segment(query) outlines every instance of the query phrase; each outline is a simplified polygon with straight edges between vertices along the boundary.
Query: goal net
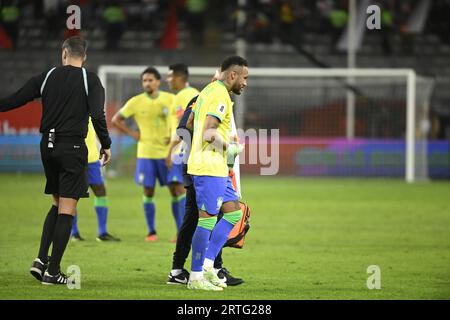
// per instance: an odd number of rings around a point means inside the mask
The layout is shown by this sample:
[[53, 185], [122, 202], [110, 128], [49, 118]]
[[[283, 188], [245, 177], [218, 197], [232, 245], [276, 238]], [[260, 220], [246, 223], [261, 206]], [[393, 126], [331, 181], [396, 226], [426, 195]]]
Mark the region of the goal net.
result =
[[[246, 174], [259, 174], [268, 164], [263, 158], [261, 150], [269, 152], [271, 161], [278, 161], [275, 173], [282, 175], [317, 177], [390, 177], [403, 178], [410, 182], [427, 179], [429, 175], [427, 145], [429, 103], [434, 84], [433, 80], [417, 76], [413, 70], [405, 69], [307, 69], [251, 68], [247, 87], [244, 93], [235, 103], [234, 111], [238, 128], [255, 132], [259, 135], [268, 129], [268, 135], [279, 139], [266, 139], [269, 145], [261, 148], [261, 139], [247, 139], [246, 156], [241, 158], [241, 173]], [[108, 120], [129, 98], [142, 92], [140, 74], [147, 66], [126, 66], [104, 65], [99, 68], [99, 75], [106, 90], [106, 111]], [[134, 173], [136, 153], [136, 142], [121, 134], [110, 126], [113, 137], [114, 160], [108, 170], [110, 176]], [[209, 83], [217, 67], [189, 67], [190, 85], [200, 90]], [[160, 89], [169, 91], [164, 77], [168, 70], [168, 66], [156, 66], [163, 76]], [[252, 144], [256, 144], [257, 157], [250, 156]], [[348, 103], [347, 97], [350, 92], [354, 97], [354, 103]]]

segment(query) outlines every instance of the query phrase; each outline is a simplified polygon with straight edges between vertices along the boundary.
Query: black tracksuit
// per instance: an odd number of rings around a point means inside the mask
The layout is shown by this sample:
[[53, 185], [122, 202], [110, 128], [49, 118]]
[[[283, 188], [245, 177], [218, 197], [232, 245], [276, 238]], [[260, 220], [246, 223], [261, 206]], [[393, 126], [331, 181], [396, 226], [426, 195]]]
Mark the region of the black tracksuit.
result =
[[[183, 164], [183, 180], [186, 191], [186, 200], [185, 213], [183, 221], [179, 231], [175, 251], [173, 255], [173, 260], [172, 269], [182, 269], [191, 249], [192, 239], [198, 223], [198, 209], [196, 201], [196, 195], [195, 190], [191, 176], [187, 172], [187, 164]], [[178, 126], [177, 130], [187, 130], [186, 125], [189, 117], [192, 111], [192, 107], [198, 97], [194, 97], [189, 103]], [[220, 251], [214, 262], [214, 268], [218, 269], [222, 268], [222, 259], [221, 255], [222, 251]], [[183, 150], [188, 155], [190, 150]], [[220, 212], [218, 218], [220, 219], [222, 215]], [[180, 137], [183, 137], [183, 134], [179, 134]], [[192, 137], [192, 132], [190, 132], [190, 136]]]

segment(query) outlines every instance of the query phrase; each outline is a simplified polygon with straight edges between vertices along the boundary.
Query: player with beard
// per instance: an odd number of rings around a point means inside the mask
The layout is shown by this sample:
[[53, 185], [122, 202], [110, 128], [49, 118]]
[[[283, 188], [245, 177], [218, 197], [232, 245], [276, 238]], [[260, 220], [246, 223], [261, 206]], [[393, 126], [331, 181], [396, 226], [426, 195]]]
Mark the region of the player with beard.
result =
[[[188, 121], [188, 125], [193, 123], [193, 131], [192, 144], [188, 164], [188, 174], [192, 175], [194, 185], [199, 216], [198, 224], [192, 240], [192, 251], [191, 272], [188, 284], [188, 289], [195, 289], [213, 291], [220, 291], [227, 285], [219, 279], [214, 270], [214, 260], [225, 243], [230, 232], [242, 216], [237, 194], [232, 185], [228, 164], [233, 163], [237, 154], [243, 150], [243, 146], [230, 139], [233, 105], [230, 96], [230, 92], [239, 95], [247, 85], [248, 71], [248, 63], [244, 58], [237, 56], [232, 56], [225, 59], [221, 65], [221, 72], [217, 80], [204, 88], [200, 93]], [[223, 212], [223, 218], [217, 222], [217, 216], [220, 211]]]
[[[137, 161], [135, 175], [135, 182], [143, 187], [143, 205], [148, 229], [148, 233], [145, 240], [149, 242], [153, 242], [157, 240], [157, 235], [155, 225], [155, 205], [153, 199], [155, 191], [156, 180], [157, 178], [161, 187], [167, 185], [168, 170], [166, 165], [165, 160], [169, 152], [169, 147], [171, 132], [171, 126], [173, 122], [171, 109], [173, 104], [174, 95], [170, 93], [159, 90], [161, 76], [156, 68], [150, 67], [142, 72], [141, 77], [142, 85], [144, 92], [131, 98], [112, 118], [112, 122], [119, 130], [135, 139], [138, 143], [137, 148]], [[138, 126], [138, 131], [131, 128], [125, 123], [125, 119], [132, 117]], [[176, 191], [173, 185], [169, 185], [169, 189], [173, 198], [177, 197]], [[177, 213], [173, 211], [175, 220], [178, 221]]]

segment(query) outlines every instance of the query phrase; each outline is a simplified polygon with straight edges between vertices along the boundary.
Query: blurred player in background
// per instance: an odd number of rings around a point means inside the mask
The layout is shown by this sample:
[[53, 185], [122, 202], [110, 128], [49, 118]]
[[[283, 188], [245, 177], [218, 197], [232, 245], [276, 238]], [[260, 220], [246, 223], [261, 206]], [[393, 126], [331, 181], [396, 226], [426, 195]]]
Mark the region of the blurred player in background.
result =
[[[143, 203], [146, 220], [148, 228], [148, 234], [145, 239], [147, 242], [153, 242], [157, 240], [157, 234], [155, 226], [155, 206], [153, 198], [154, 197], [156, 180], [157, 178], [161, 187], [167, 185], [168, 170], [165, 162], [169, 152], [169, 144], [171, 140], [171, 126], [173, 122], [171, 109], [173, 105], [174, 95], [170, 93], [159, 90], [161, 76], [157, 69], [150, 67], [142, 72], [141, 77], [142, 85], [144, 92], [131, 98], [112, 118], [112, 123], [121, 131], [138, 141], [137, 150], [137, 159], [135, 175], [135, 182], [144, 187]], [[133, 117], [140, 131], [136, 131], [126, 126], [125, 119]], [[177, 194], [173, 184], [168, 186], [175, 203], [179, 202]], [[176, 221], [178, 221], [179, 210], [172, 212]], [[174, 204], [172, 208], [178, 208], [180, 204]]]
[[[88, 151], [88, 183], [95, 196], [94, 199], [94, 207], [96, 212], [98, 225], [98, 235], [96, 239], [98, 241], [120, 241], [120, 239], [108, 233], [107, 230], [108, 203], [102, 170], [102, 165], [99, 159], [99, 151], [97, 143], [97, 138], [91, 120], [89, 120], [88, 131], [85, 141]], [[71, 237], [72, 241], [80, 241], [84, 240], [81, 236], [78, 227], [78, 212], [74, 217], [72, 226]]]
[[[198, 97], [194, 108], [189, 118], [188, 124], [193, 122], [193, 137], [192, 146], [188, 162], [188, 172], [192, 177], [196, 194], [196, 200], [199, 211], [199, 221], [192, 240], [192, 265], [188, 288], [213, 291], [221, 291], [227, 285], [219, 279], [214, 270], [214, 260], [225, 243], [230, 232], [242, 216], [237, 193], [233, 188], [229, 172], [228, 163], [232, 160], [243, 150], [243, 146], [230, 139], [233, 104], [231, 100], [229, 92], [240, 95], [247, 85], [248, 71], [248, 62], [240, 56], [233, 56], [225, 59], [221, 65], [221, 73], [218, 80], [210, 84], [202, 90]], [[223, 218], [217, 222], [217, 215], [219, 211], [223, 211]]]
[[190, 86], [188, 82], [189, 73], [188, 68], [184, 63], [170, 65], [167, 80], [170, 89], [176, 93], [171, 110], [173, 123], [171, 125], [171, 143], [169, 149], [169, 153], [166, 159], [166, 165], [168, 169], [168, 184], [173, 188], [175, 196], [172, 201], [172, 210], [176, 219], [177, 231], [178, 233], [182, 224], [185, 212], [186, 198], [186, 192], [183, 183], [183, 154], [181, 142], [176, 133], [176, 129], [185, 111], [186, 107], [193, 98], [199, 94], [198, 90]]

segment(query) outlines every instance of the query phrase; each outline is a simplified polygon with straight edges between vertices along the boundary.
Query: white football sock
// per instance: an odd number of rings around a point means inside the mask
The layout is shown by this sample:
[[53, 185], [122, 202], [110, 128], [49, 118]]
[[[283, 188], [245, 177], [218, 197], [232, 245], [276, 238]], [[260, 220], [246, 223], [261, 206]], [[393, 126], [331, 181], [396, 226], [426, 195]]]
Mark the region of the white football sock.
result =
[[203, 272], [197, 272], [191, 271], [189, 279], [191, 281], [198, 280], [202, 280], [203, 278]]
[[214, 260], [213, 260], [206, 258], [205, 257], [203, 265], [203, 269], [208, 271], [212, 269], [213, 269], [214, 264]]
[[172, 276], [176, 276], [182, 273], [182, 269], [173, 269], [172, 271], [171, 269], [171, 274]]

